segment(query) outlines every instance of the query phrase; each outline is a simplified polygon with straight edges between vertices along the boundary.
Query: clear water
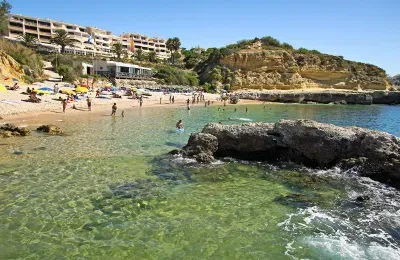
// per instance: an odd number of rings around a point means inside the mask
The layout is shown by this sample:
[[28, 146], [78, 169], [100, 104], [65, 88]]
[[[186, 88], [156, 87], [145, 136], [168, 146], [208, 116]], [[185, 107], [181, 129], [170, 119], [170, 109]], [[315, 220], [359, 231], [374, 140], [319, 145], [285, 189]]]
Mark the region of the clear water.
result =
[[[306, 259], [400, 259], [400, 192], [366, 178], [358, 178], [354, 172], [342, 172], [338, 169], [314, 170], [288, 164], [276, 166], [262, 163], [238, 161], [226, 158], [207, 167], [178, 157], [164, 156], [167, 152], [186, 143], [191, 132], [199, 131], [208, 122], [238, 123], [248, 121], [274, 122], [282, 118], [291, 119], [305, 118], [342, 125], [355, 125], [385, 131], [400, 136], [400, 106], [265, 105], [248, 105], [249, 113], [244, 113], [245, 106], [237, 106], [237, 113], [231, 107], [218, 111], [216, 106], [208, 108], [198, 107], [188, 111], [184, 108], [148, 108], [125, 111], [125, 118], [104, 116], [99, 118], [84, 112], [77, 118], [59, 116], [65, 122], [58, 122], [67, 132], [67, 136], [51, 136], [35, 133], [28, 138], [0, 139], [0, 259]], [[175, 133], [174, 124], [181, 118], [185, 125], [185, 133]], [[354, 199], [361, 194], [368, 195], [371, 199], [361, 204]]]

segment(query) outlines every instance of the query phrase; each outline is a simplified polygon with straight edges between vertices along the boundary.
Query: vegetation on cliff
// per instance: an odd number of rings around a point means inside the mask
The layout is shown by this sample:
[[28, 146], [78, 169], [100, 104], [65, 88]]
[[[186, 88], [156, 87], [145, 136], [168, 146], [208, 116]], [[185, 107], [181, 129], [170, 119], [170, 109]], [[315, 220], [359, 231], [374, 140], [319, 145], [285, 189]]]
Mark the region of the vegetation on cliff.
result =
[[31, 49], [26, 47], [21, 44], [3, 39], [0, 39], [0, 49], [13, 58], [17, 62], [21, 65], [25, 74], [24, 81], [29, 82], [33, 82], [41, 79], [43, 71], [43, 63], [42, 56], [37, 53]]

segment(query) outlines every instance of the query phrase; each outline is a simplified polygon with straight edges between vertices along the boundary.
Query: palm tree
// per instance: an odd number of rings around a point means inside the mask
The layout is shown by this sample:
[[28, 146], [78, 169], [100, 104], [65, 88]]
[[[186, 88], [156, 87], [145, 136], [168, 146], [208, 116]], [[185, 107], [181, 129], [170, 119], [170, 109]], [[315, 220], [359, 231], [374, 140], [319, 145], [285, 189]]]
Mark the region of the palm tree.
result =
[[[173, 37], [175, 38], [169, 38], [166, 43], [166, 45], [167, 49], [171, 51], [171, 53], [173, 52], [177, 52], [180, 48], [181, 44], [180, 39], [177, 37]], [[176, 61], [175, 57], [178, 55], [171, 55], [171, 60], [174, 65]]]
[[117, 42], [113, 44], [112, 45], [111, 51], [116, 55], [118, 60], [120, 60], [121, 56], [121, 55], [125, 54], [125, 51], [121, 42]]
[[156, 52], [152, 51], [147, 54], [149, 55], [147, 55], [150, 62], [157, 62], [157, 56]]
[[34, 35], [25, 33], [22, 35], [18, 37], [23, 41], [23, 43], [24, 45], [29, 48], [33, 48], [36, 44], [37, 43], [37, 39]]
[[175, 51], [175, 52], [179, 50], [181, 45], [180, 39], [177, 37], [173, 37], [175, 38], [169, 38], [166, 43], [166, 45], [167, 49], [171, 51], [171, 52]]
[[144, 53], [143, 50], [139, 49], [135, 51], [133, 55], [133, 58], [137, 59], [135, 60], [142, 61], [146, 59], [144, 58], [146, 58]]
[[73, 44], [79, 41], [75, 39], [71, 37], [70, 37], [66, 31], [62, 29], [59, 29], [55, 31], [56, 34], [52, 38], [50, 41], [51, 43], [56, 44], [61, 46], [61, 53], [63, 53], [65, 52], [65, 48], [66, 46], [70, 46], [72, 47], [75, 45]]

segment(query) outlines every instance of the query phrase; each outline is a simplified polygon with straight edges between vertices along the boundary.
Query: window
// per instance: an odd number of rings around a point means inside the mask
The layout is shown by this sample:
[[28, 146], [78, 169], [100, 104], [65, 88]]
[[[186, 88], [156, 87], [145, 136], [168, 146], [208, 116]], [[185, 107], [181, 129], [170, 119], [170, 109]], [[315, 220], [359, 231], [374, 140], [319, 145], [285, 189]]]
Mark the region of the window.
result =
[[124, 73], [129, 73], [129, 67], [120, 67], [120, 71]]

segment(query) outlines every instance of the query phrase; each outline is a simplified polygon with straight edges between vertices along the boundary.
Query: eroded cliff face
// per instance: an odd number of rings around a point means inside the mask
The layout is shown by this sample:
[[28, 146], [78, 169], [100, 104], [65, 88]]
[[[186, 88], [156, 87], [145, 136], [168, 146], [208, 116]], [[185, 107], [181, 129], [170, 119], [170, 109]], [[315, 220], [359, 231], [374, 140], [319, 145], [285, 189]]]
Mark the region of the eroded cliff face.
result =
[[0, 77], [1, 75], [0, 81], [4, 80], [6, 78], [17, 78], [21, 81], [23, 80], [24, 72], [24, 71], [21, 65], [3, 51], [0, 50]]
[[222, 59], [220, 63], [234, 71], [234, 75], [231, 85], [232, 89], [246, 88], [263, 89], [290, 89], [313, 88], [317, 87], [324, 88], [349, 89], [372, 89], [383, 90], [388, 88], [390, 84], [386, 80], [386, 74], [384, 70], [378, 67], [373, 65], [355, 62], [346, 60], [339, 56], [335, 56], [309, 53], [305, 54], [292, 52], [284, 50], [242, 50]]

